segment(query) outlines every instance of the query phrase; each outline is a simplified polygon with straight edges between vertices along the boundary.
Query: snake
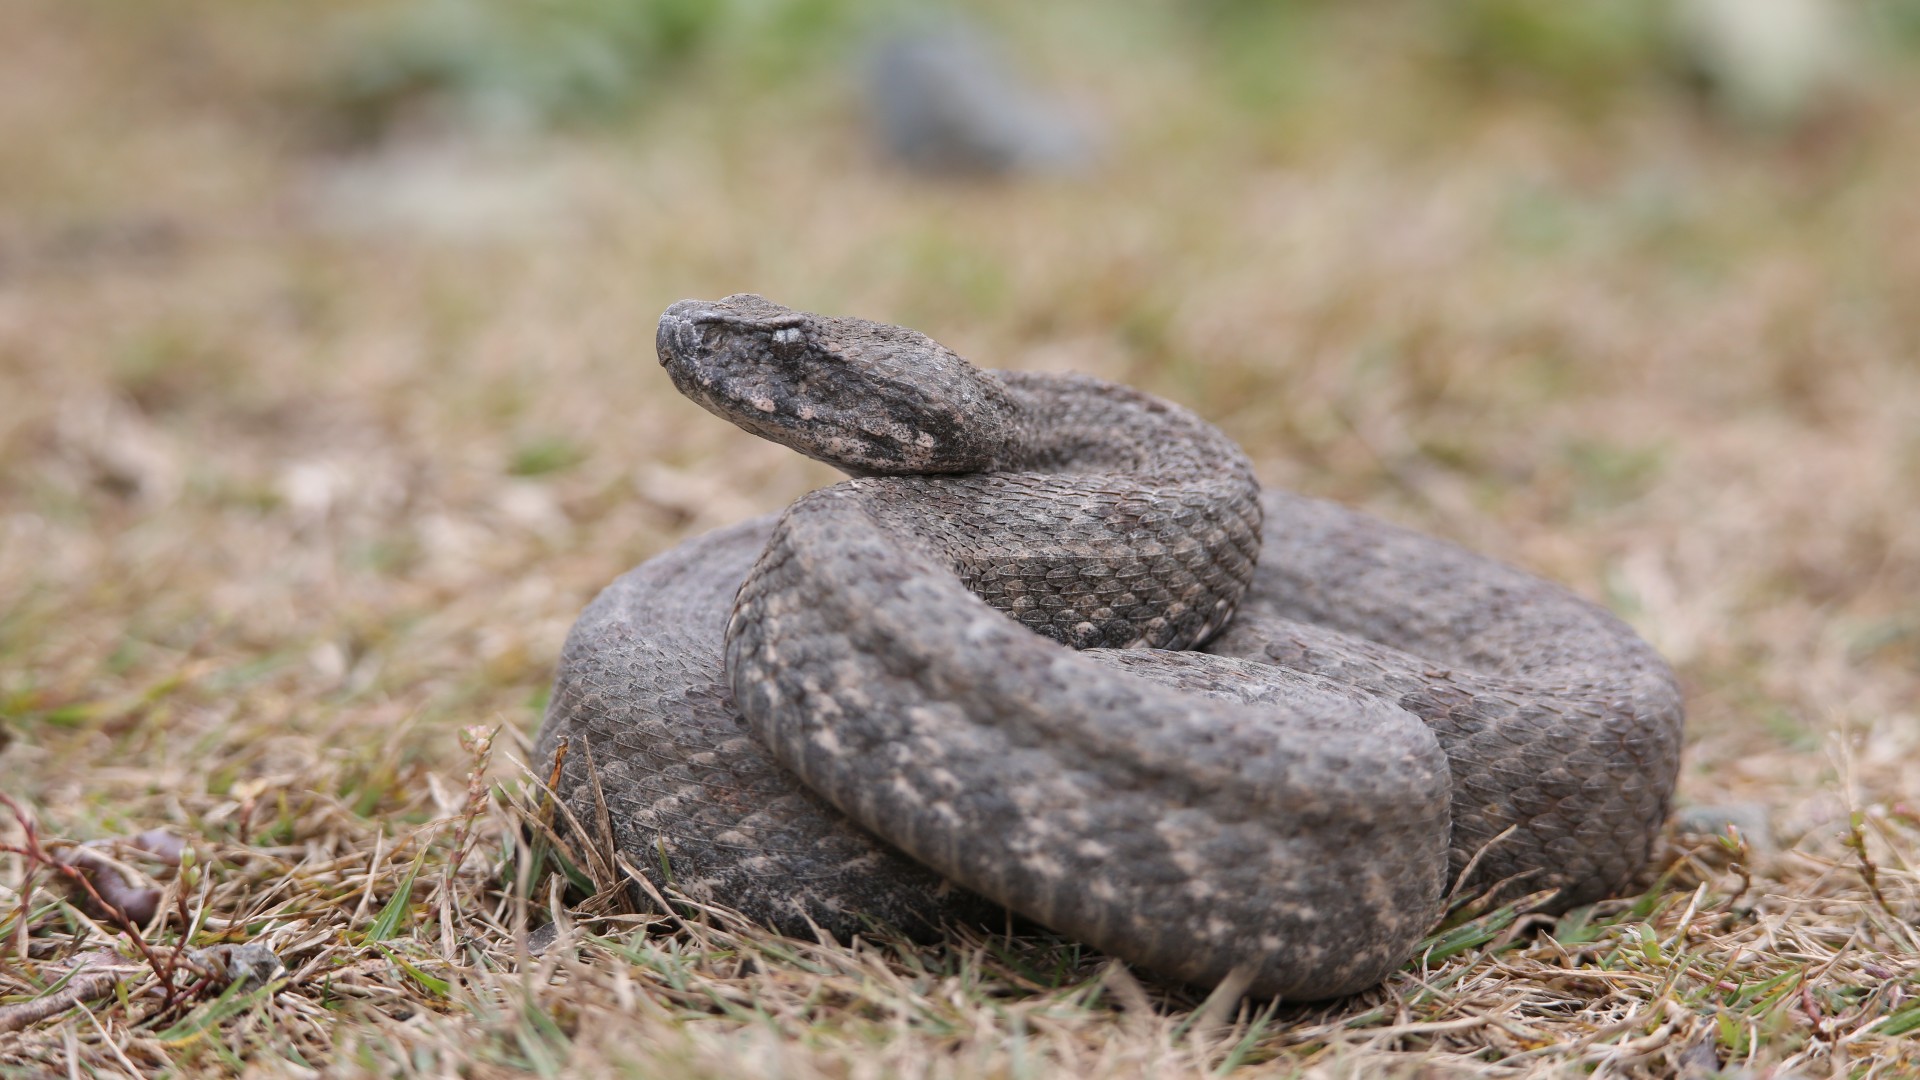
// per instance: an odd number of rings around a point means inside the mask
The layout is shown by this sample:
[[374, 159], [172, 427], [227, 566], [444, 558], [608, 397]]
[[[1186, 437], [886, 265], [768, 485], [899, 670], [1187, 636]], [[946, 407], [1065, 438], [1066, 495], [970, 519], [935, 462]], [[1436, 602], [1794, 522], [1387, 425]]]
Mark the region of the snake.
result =
[[572, 825], [615, 853], [635, 893], [719, 905], [779, 933], [844, 940], [889, 928], [928, 941], [961, 922], [1019, 917], [1172, 982], [1305, 1002], [1354, 994], [1391, 976], [1463, 897], [1526, 903], [1550, 916], [1627, 890], [1649, 859], [1678, 779], [1684, 703], [1672, 667], [1623, 620], [1563, 587], [1496, 560], [1331, 502], [1262, 487], [1241, 447], [1186, 408], [1092, 376], [981, 369], [916, 330], [788, 309], [754, 294], [673, 303], [658, 321], [656, 352], [675, 388], [714, 414], [847, 474], [784, 509], [695, 538], [619, 577], [590, 603], [568, 634], [535, 750]]

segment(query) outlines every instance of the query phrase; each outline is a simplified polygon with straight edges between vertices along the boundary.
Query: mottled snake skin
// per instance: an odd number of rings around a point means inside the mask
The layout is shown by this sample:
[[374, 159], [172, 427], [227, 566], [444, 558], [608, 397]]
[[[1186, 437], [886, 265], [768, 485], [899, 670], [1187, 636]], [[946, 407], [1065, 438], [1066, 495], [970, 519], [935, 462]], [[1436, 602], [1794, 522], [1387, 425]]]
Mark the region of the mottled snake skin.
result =
[[660, 320], [659, 356], [682, 393], [742, 427], [839, 466], [855, 478], [804, 496], [784, 512], [697, 538], [621, 577], [591, 604], [569, 635], [537, 753], [569, 744], [557, 790], [581, 822], [596, 821], [595, 775], [619, 848], [640, 873], [789, 933], [858, 933], [872, 918], [917, 934], [993, 911], [982, 897], [1170, 978], [1212, 984], [1239, 968], [1255, 994], [1312, 1000], [1367, 988], [1403, 962], [1465, 872], [1459, 895], [1556, 890], [1554, 911], [1619, 890], [1645, 861], [1676, 781], [1683, 705], [1669, 666], [1621, 621], [1559, 587], [1453, 546], [1327, 503], [1259, 489], [1240, 449], [1187, 411], [1124, 387], [1082, 377], [980, 371], [913, 330], [795, 312], [748, 295], [674, 304]]

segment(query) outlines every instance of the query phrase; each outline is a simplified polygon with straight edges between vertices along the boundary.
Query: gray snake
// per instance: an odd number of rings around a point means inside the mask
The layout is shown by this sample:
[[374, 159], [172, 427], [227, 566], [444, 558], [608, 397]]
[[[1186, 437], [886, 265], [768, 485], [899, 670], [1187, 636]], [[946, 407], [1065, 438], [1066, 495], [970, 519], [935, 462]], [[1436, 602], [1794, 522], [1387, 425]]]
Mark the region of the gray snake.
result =
[[567, 743], [555, 790], [579, 822], [605, 821], [632, 871], [788, 933], [851, 935], [875, 921], [921, 935], [1001, 906], [1171, 979], [1211, 985], [1237, 970], [1254, 994], [1313, 1000], [1367, 988], [1402, 963], [1453, 895], [1553, 893], [1544, 908], [1559, 911], [1621, 890], [1647, 859], [1677, 778], [1683, 707], [1671, 668], [1623, 622], [1558, 586], [1451, 545], [1326, 502], [1259, 488], [1247, 457], [1225, 436], [1179, 406], [1091, 377], [982, 371], [914, 330], [799, 312], [743, 295], [674, 304], [660, 319], [657, 352], [679, 390], [736, 425], [839, 467], [852, 478], [802, 497], [785, 511], [697, 538], [621, 577], [588, 606], [569, 636], [535, 754], [549, 761]]

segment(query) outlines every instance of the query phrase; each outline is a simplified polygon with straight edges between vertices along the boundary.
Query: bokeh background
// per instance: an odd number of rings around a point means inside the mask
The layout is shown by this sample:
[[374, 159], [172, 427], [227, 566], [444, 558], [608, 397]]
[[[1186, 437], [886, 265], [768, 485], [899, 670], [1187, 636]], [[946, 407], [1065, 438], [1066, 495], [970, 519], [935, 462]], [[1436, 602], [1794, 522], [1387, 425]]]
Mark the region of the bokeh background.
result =
[[[676, 396], [652, 355], [653, 321], [671, 300], [753, 290], [790, 306], [914, 325], [985, 366], [1082, 371], [1138, 385], [1191, 406], [1243, 442], [1266, 482], [1343, 500], [1559, 578], [1628, 618], [1677, 664], [1691, 702], [1682, 804], [1728, 812], [1782, 851], [1769, 870], [1780, 917], [1822, 941], [1862, 924], [1860, 841], [1888, 876], [1905, 870], [1920, 792], [1920, 1], [1910, 0], [1489, 0], [994, 2], [935, 9], [876, 0], [175, 0], [9, 0], [0, 23], [0, 782], [54, 834], [82, 841], [167, 826], [241, 869], [300, 850], [362, 869], [324, 888], [353, 977], [421, 992], [351, 940], [395, 837], [459, 814], [472, 724], [498, 729], [490, 776], [516, 776], [569, 622], [613, 575], [694, 533], [779, 507], [834, 474], [734, 430]], [[1827, 964], [1838, 998], [1717, 1043], [1724, 1061], [1823, 1055], [1821, 1016], [1897, 1017], [1915, 964], [1897, 951], [1876, 954], [1881, 977]], [[361, 1026], [287, 1045], [362, 1046], [363, 1060], [523, 1051], [478, 1011], [444, 1021], [472, 1038], [416, 1041], [376, 993], [337, 1006]], [[868, 1044], [822, 1037], [794, 1069], [919, 1068], [922, 1030]], [[680, 1046], [690, 1070], [754, 1070], [766, 1047], [717, 1029]], [[1093, 1015], [1045, 1053], [1063, 1069], [1113, 1034]], [[1284, 1039], [1240, 1061], [1312, 1062]], [[41, 1032], [23, 1060], [54, 1061], [65, 1036]], [[983, 1072], [1005, 1064], [990, 1024], [977, 1046]], [[74, 1026], [99, 1068], [114, 1066], [96, 1029]]]

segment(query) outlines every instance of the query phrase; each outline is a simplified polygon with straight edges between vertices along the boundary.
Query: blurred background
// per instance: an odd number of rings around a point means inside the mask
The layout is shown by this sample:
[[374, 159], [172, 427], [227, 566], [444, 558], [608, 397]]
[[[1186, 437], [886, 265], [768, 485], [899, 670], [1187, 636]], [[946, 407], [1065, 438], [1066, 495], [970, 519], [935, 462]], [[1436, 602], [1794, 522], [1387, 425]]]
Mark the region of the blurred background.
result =
[[567, 625], [600, 585], [688, 535], [778, 507], [834, 474], [732, 429], [677, 397], [652, 356], [653, 321], [671, 300], [754, 290], [792, 307], [912, 324], [987, 366], [1083, 371], [1139, 385], [1198, 409], [1246, 445], [1266, 482], [1347, 501], [1560, 578], [1629, 618], [1677, 662], [1693, 702], [1685, 801], [1760, 803], [1794, 837], [1843, 819], [1851, 799], [1912, 797], [1920, 752], [1920, 0], [1277, 0], [994, 2], [936, 8], [875, 0], [177, 0], [8, 0], [0, 20], [0, 726], [0, 786], [58, 808], [70, 834], [103, 835], [168, 820], [208, 834], [273, 792], [355, 822], [431, 817], [423, 776], [463, 761], [453, 732], [470, 723], [532, 733]]

